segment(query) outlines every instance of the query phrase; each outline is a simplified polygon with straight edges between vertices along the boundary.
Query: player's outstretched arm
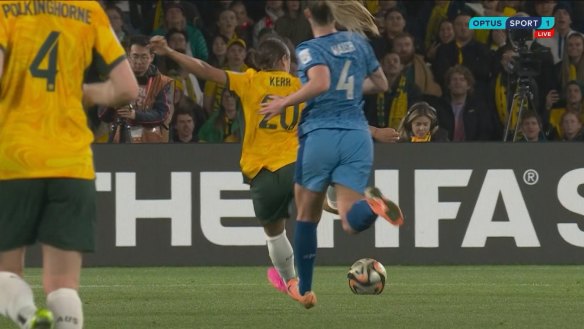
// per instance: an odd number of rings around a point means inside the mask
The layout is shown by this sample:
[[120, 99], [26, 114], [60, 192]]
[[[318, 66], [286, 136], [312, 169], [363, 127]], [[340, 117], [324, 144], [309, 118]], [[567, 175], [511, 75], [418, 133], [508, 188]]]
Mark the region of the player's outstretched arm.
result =
[[87, 105], [95, 105], [94, 104], [111, 107], [128, 104], [138, 97], [138, 85], [134, 74], [127, 59], [117, 64], [110, 72], [108, 79], [104, 82], [85, 84], [83, 85], [84, 99], [84, 104]]
[[387, 91], [389, 87], [388, 82], [380, 66], [377, 70], [370, 75], [364, 80], [362, 90], [364, 94], [374, 94]]
[[299, 90], [283, 98], [275, 98], [270, 102], [262, 104], [259, 113], [265, 115], [267, 120], [279, 114], [287, 107], [303, 103], [329, 90], [330, 84], [330, 71], [327, 65], [315, 65], [308, 70], [307, 74], [309, 79], [307, 83], [302, 86]]
[[169, 47], [164, 37], [162, 36], [155, 36], [151, 38], [150, 47], [156, 55], [166, 56], [172, 59], [188, 71], [198, 77], [204, 80], [210, 80], [224, 85], [227, 81], [226, 73], [222, 70], [214, 67], [203, 61], [178, 52]]

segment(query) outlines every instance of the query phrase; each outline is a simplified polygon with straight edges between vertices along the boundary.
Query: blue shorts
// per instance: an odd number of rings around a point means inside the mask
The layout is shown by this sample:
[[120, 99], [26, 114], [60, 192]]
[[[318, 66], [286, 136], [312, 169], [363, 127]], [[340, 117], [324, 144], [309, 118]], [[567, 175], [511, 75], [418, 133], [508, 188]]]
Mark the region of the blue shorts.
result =
[[370, 132], [366, 130], [332, 129], [316, 129], [304, 135], [300, 139], [296, 165], [295, 182], [300, 185], [314, 192], [324, 192], [331, 183], [343, 185], [359, 193], [363, 193], [368, 184], [373, 160], [373, 145]]

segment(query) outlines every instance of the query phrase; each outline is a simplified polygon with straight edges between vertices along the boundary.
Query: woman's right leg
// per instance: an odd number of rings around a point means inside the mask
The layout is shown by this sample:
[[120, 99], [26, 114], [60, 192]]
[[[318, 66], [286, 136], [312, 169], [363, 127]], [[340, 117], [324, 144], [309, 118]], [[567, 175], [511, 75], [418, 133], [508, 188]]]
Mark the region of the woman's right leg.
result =
[[[298, 285], [299, 296], [303, 296], [312, 291], [312, 281], [317, 248], [317, 226], [322, 214], [322, 206], [325, 196], [325, 192], [314, 192], [296, 183], [295, 188], [296, 207], [298, 212], [294, 240], [294, 250], [296, 261], [299, 280]], [[302, 302], [306, 308], [312, 307], [316, 301], [314, 296], [314, 302]]]
[[8, 317], [22, 328], [38, 328], [47, 327], [52, 324], [52, 314], [46, 310], [38, 310], [35, 305], [32, 289], [23, 279], [25, 250], [25, 246], [35, 242], [38, 223], [38, 219], [44, 208], [44, 202], [45, 181], [41, 179], [23, 179], [19, 180], [0, 181], [0, 200], [2, 200], [2, 207], [0, 207], [0, 314]]

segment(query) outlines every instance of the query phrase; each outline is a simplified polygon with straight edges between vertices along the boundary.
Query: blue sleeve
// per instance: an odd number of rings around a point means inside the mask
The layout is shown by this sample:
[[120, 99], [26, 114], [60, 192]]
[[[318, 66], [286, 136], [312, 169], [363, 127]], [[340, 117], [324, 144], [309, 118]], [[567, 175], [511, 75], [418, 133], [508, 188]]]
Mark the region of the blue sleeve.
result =
[[306, 43], [301, 43], [296, 50], [296, 53], [298, 61], [298, 71], [304, 72], [306, 74], [308, 70], [312, 67], [316, 65], [328, 65], [324, 57], [315, 47], [311, 47], [311, 45]]

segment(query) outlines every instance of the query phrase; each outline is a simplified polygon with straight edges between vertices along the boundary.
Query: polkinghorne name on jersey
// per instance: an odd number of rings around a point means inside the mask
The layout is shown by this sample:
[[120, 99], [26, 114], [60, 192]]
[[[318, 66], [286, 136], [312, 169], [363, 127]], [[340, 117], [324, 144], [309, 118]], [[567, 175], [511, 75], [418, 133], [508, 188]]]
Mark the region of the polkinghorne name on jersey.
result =
[[1, 5], [2, 11], [6, 18], [13, 16], [40, 15], [45, 14], [52, 15], [75, 20], [88, 24], [91, 24], [91, 11], [86, 8], [82, 8], [62, 1], [42, 0], [13, 3], [5, 3]]
[[355, 51], [355, 47], [352, 41], [347, 41], [332, 46], [331, 49], [334, 55], [339, 55]]
[[290, 87], [291, 85], [291, 79], [287, 77], [271, 77], [270, 76], [269, 81], [270, 86], [275, 87]]

